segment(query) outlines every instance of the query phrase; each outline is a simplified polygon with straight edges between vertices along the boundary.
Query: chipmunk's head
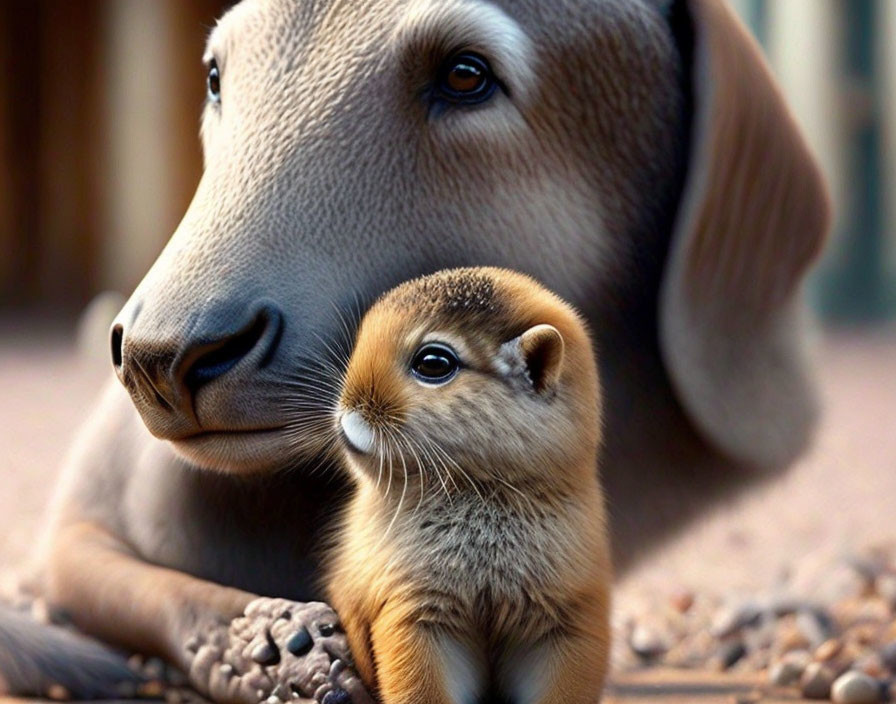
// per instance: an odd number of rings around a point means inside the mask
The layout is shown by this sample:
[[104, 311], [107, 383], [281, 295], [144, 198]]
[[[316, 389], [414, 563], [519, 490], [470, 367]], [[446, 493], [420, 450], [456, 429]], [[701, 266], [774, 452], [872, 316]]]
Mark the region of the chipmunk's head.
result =
[[500, 269], [474, 268], [445, 271], [410, 281], [383, 295], [363, 318], [344, 379], [336, 420], [351, 466], [363, 476], [381, 479], [386, 472], [418, 477], [443, 488], [469, 482], [508, 482], [541, 476], [559, 466], [581, 465], [587, 457], [593, 473], [599, 430], [599, 400], [596, 368], [587, 331], [574, 309], [527, 276]]

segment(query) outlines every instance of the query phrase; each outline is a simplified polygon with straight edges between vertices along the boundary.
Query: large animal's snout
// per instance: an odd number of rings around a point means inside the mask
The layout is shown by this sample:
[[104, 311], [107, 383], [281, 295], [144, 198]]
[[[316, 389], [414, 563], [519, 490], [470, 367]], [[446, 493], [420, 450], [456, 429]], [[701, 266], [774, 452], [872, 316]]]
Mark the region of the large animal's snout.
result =
[[121, 319], [114, 324], [111, 333], [111, 351], [113, 364], [120, 381], [127, 388], [151, 432], [159, 436], [174, 439], [206, 429], [197, 407], [198, 394], [206, 387], [223, 386], [224, 377], [239, 376], [244, 379], [269, 363], [276, 351], [282, 333], [283, 317], [278, 307], [269, 302], [261, 302], [253, 306], [217, 306], [181, 331], [151, 324], [142, 324], [139, 314], [129, 323]]

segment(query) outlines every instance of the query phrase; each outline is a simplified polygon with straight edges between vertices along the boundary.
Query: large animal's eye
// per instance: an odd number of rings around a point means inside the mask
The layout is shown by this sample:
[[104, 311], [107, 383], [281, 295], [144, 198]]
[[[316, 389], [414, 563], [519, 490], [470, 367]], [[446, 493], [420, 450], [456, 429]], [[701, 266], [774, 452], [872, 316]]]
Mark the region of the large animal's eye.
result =
[[220, 72], [216, 60], [212, 59], [209, 63], [207, 82], [208, 97], [213, 102], [220, 102], [221, 98], [221, 91]]
[[448, 381], [455, 376], [460, 367], [460, 361], [454, 351], [446, 345], [435, 343], [426, 343], [414, 355], [411, 365], [411, 371], [418, 380], [428, 384], [440, 384]]
[[494, 92], [497, 86], [497, 82], [487, 61], [482, 57], [473, 53], [461, 53], [454, 56], [444, 63], [439, 72], [437, 87], [437, 93], [439, 97], [451, 103], [464, 104], [473, 104], [480, 103], [488, 99]]

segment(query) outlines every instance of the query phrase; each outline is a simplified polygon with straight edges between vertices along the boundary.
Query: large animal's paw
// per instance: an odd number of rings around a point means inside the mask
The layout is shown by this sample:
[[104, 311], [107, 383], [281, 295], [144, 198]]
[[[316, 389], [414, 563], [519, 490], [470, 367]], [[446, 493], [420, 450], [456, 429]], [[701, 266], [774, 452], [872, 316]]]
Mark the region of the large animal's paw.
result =
[[371, 700], [352, 667], [348, 645], [335, 612], [325, 604], [317, 602], [303, 604], [282, 599], [259, 598], [249, 604], [244, 613], [229, 624], [194, 637], [185, 645], [194, 655], [190, 670], [190, 678], [194, 685], [217, 701], [253, 704], [266, 700], [268, 704], [317, 702], [321, 704], [372, 704]]

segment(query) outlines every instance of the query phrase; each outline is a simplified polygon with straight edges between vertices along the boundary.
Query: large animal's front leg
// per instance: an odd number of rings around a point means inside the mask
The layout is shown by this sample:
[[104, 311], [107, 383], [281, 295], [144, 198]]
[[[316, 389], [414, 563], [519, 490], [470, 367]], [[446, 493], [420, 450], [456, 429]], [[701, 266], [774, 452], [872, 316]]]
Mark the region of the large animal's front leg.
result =
[[350, 667], [348, 649], [334, 612], [323, 604], [300, 604], [284, 600], [259, 598], [252, 594], [204, 581], [174, 570], [151, 565], [134, 556], [123, 543], [95, 523], [84, 522], [65, 525], [56, 532], [49, 564], [49, 598], [53, 604], [66, 610], [74, 622], [85, 631], [138, 652], [157, 652], [188, 674], [194, 687], [218, 701], [253, 703], [274, 696], [285, 701], [314, 698], [327, 704], [365, 703], [370, 701]]

